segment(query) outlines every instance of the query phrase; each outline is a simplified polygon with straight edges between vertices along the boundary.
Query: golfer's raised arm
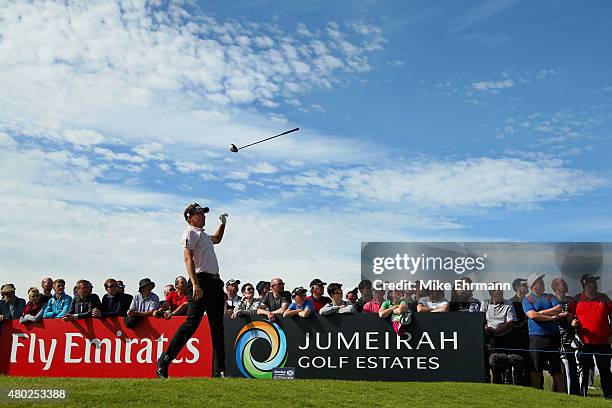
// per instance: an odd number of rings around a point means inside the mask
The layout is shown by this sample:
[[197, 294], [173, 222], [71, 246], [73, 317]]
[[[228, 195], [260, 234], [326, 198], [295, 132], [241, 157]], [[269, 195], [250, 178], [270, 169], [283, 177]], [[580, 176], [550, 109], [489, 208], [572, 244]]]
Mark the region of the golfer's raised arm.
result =
[[210, 236], [213, 243], [214, 244], [216, 244], [220, 243], [223, 237], [228, 215], [227, 213], [223, 213], [218, 217], [221, 222], [215, 233], [215, 234]]

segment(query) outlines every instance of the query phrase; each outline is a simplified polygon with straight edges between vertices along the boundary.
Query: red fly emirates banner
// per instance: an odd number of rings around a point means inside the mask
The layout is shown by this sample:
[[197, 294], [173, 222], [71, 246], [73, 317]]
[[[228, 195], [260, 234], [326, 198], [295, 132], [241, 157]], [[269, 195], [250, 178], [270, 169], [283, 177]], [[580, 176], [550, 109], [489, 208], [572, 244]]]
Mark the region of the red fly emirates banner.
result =
[[[82, 377], [155, 377], [156, 360], [166, 348], [179, 326], [185, 321], [185, 317], [174, 317], [169, 320], [150, 318], [143, 318], [135, 328], [127, 329], [122, 318], [95, 319], [95, 318], [66, 322], [59, 319], [45, 320], [39, 323], [24, 325], [15, 320], [0, 322], [0, 374], [19, 376]], [[212, 354], [210, 329], [205, 315], [197, 330], [170, 367], [169, 374], [173, 377], [210, 377], [212, 373]]]

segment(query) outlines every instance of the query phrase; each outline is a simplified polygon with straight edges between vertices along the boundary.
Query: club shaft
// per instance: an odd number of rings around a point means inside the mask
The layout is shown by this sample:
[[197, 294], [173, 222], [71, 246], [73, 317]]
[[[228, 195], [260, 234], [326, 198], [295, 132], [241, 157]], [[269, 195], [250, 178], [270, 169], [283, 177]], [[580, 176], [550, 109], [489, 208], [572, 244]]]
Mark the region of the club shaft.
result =
[[238, 149], [238, 150], [257, 144], [286, 134], [294, 132], [299, 130], [299, 128], [296, 128], [289, 130], [282, 133], [265, 139], [249, 144], [246, 145], [239, 148]]

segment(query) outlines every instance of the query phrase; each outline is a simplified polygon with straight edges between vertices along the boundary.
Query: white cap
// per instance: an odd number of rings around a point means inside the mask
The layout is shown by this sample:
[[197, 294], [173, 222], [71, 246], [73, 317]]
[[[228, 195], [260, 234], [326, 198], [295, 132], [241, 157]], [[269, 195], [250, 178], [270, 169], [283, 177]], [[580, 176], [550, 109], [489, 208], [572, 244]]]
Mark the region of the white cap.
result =
[[531, 274], [527, 279], [527, 284], [529, 289], [531, 289], [535, 281], [536, 281], [539, 279], [544, 277], [546, 275], [544, 274]]

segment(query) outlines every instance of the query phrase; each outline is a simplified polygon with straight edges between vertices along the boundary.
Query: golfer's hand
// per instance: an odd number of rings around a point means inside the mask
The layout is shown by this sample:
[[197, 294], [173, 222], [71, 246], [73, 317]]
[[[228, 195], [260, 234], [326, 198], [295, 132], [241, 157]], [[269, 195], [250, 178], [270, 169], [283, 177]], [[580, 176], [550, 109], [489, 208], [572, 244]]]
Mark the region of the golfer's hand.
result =
[[194, 300], [198, 300], [202, 297], [203, 293], [201, 287], [198, 285], [194, 285], [193, 288], [193, 298]]
[[219, 219], [223, 225], [225, 225], [227, 221], [228, 215], [228, 213], [222, 213], [221, 215], [220, 213]]

